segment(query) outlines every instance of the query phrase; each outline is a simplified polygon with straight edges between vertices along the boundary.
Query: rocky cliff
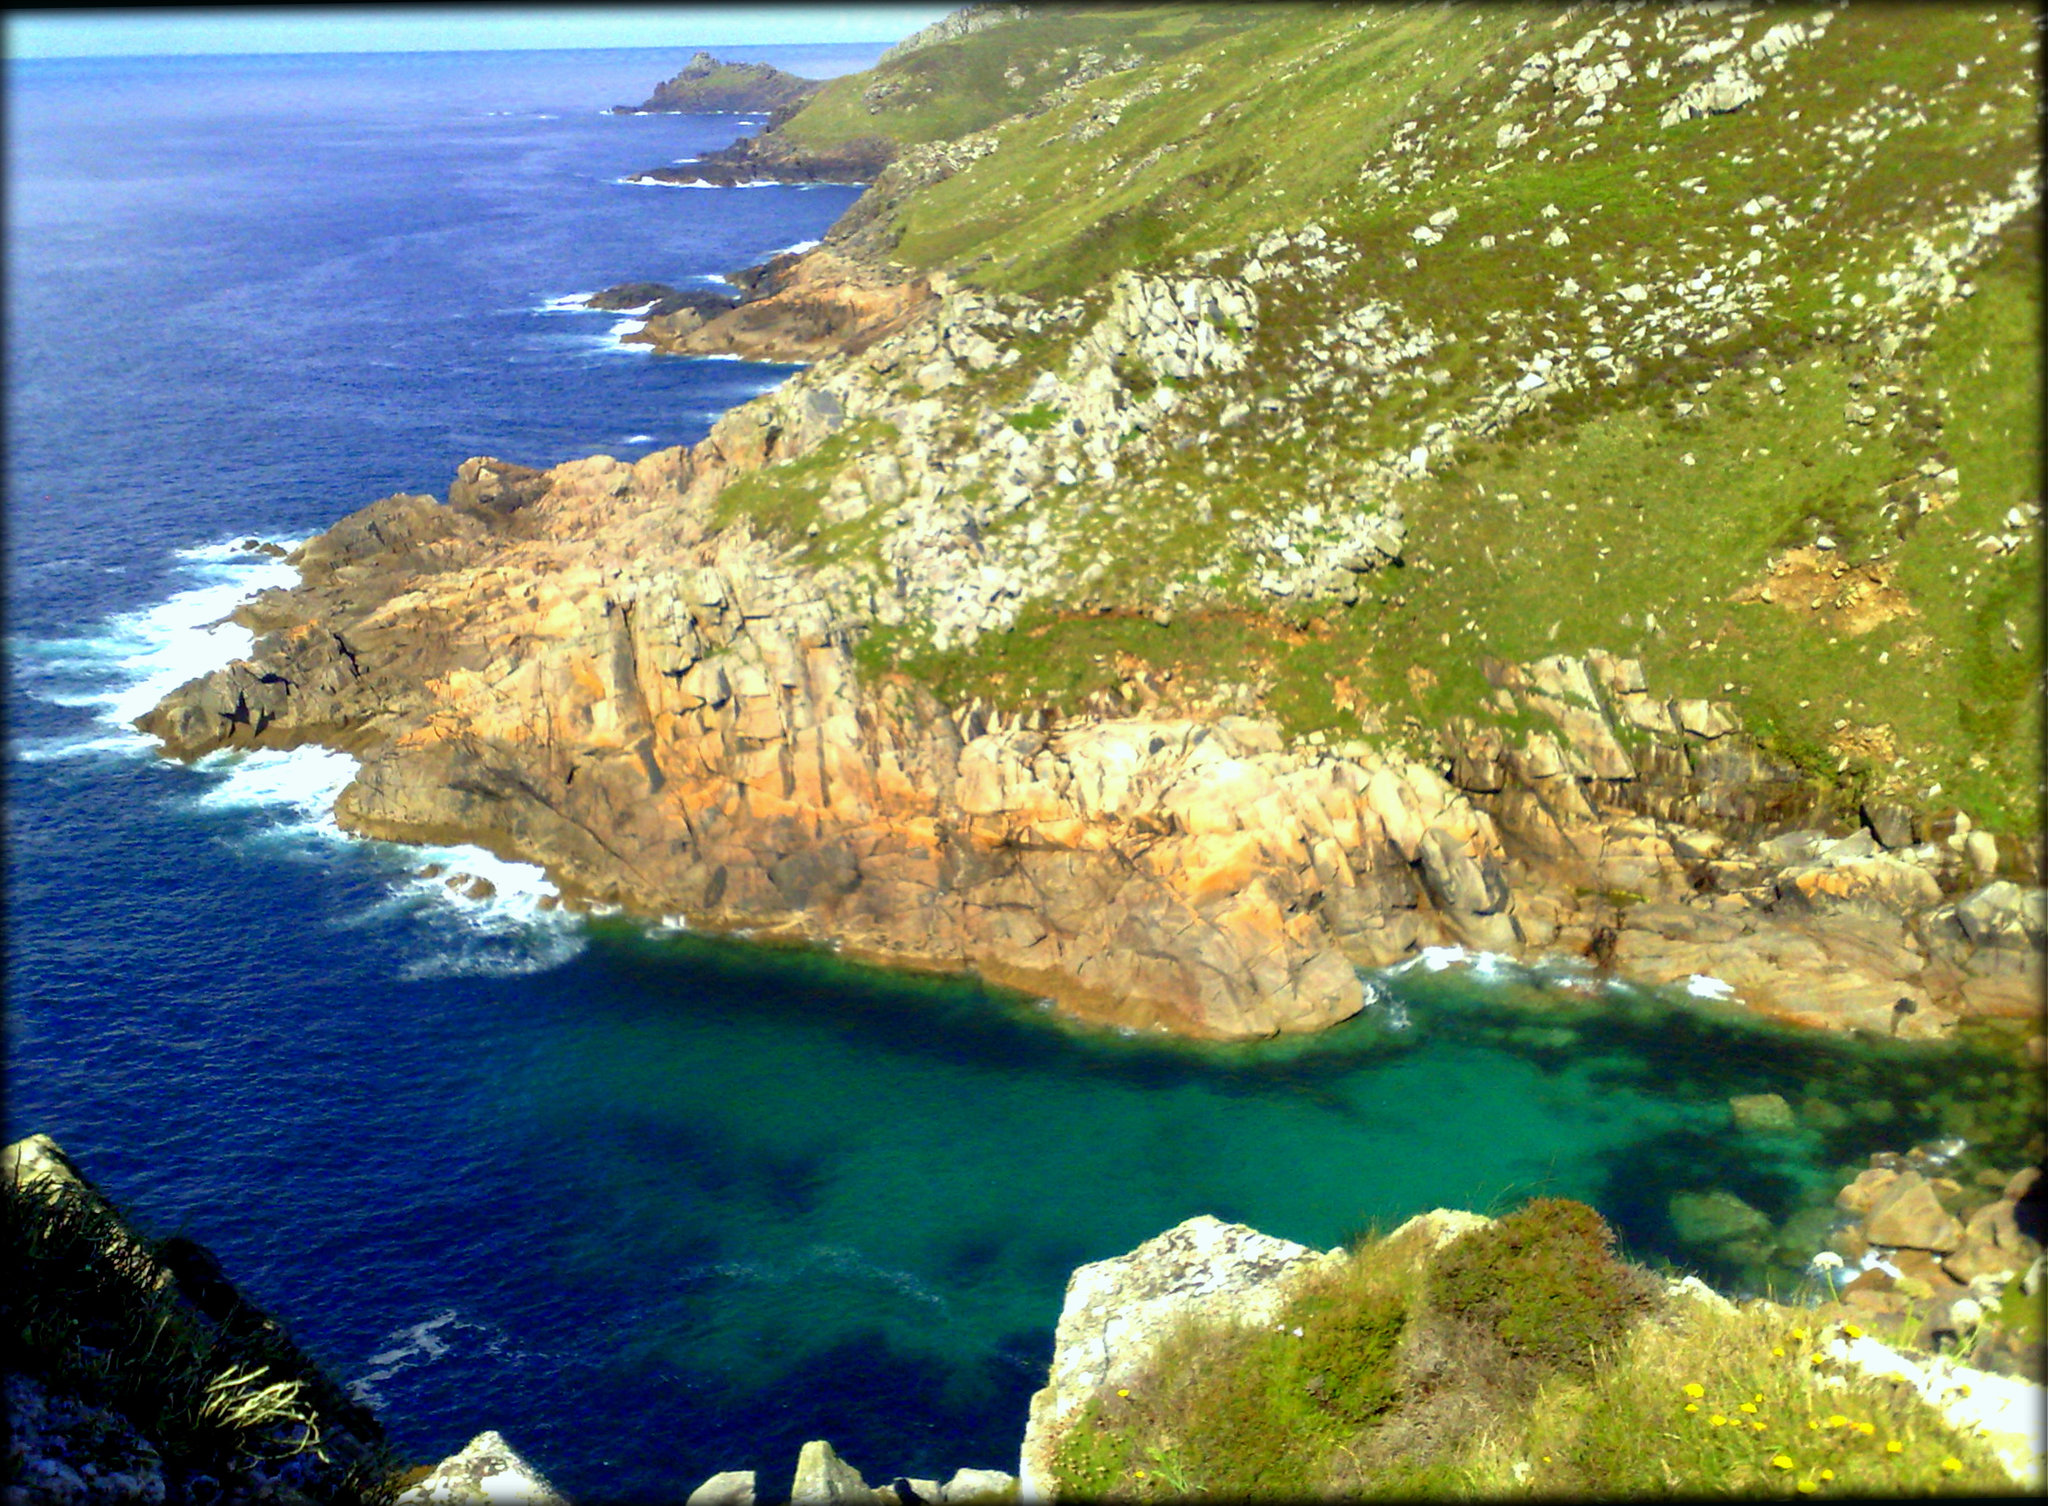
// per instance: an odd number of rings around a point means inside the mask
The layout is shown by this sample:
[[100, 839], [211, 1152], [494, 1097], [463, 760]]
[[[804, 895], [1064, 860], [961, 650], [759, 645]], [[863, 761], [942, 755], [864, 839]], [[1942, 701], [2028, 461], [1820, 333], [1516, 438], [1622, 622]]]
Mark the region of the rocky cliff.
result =
[[[1838, 82], [1839, 45], [1898, 48], [1890, 73], [1927, 67], [1885, 10], [1771, 22], [1715, 6], [1562, 13], [1539, 32], [1503, 12], [1410, 37], [1380, 13], [1262, 12], [1260, 26], [1090, 76], [996, 125], [904, 150], [819, 249], [759, 271], [736, 309], [652, 317], [644, 337], [664, 350], [816, 361], [777, 391], [726, 416], [696, 449], [532, 471], [487, 458], [465, 463], [447, 498], [385, 498], [301, 550], [302, 585], [244, 607], [255, 654], [177, 691], [141, 722], [174, 754], [317, 739], [362, 759], [337, 812], [349, 829], [400, 839], [466, 838], [545, 865], [575, 895], [1014, 982], [1091, 1018], [1227, 1038], [1324, 1027], [1361, 1006], [1359, 972], [1436, 944], [1576, 955], [1654, 982], [1691, 980], [1788, 1019], [1906, 1036], [1942, 1033], [1966, 1015], [2026, 1015], [2038, 995], [2045, 914], [2021, 799], [1977, 772], [2011, 765], [1993, 725], [2035, 738], [2032, 704], [1969, 712], [1981, 742], [1959, 754], [1921, 707], [1934, 686], [1975, 697], [2009, 665], [1972, 606], [1945, 645], [1937, 561], [1991, 591], [2038, 552], [2037, 515], [2017, 506], [1985, 540], [1950, 527], [2003, 499], [1958, 502], [1954, 448], [1996, 418], [2000, 347], [1981, 317], [2022, 297], [2039, 174], [2005, 120], [2033, 29], [1998, 15], [1969, 23], [1990, 61], [1931, 72], [1913, 96], [1956, 153], [1892, 152], [1895, 81]], [[1075, 208], [1172, 154], [1256, 144], [1250, 108], [1355, 67], [1360, 47], [1381, 60], [1358, 99], [1370, 148], [1307, 224], [1263, 229], [1240, 176], [1180, 176], [1164, 191], [1189, 228], [1172, 251]], [[1683, 174], [1820, 136], [1913, 186], [1849, 213], [1765, 206], [1753, 173]], [[1673, 224], [1600, 203], [1668, 193], [1557, 168], [1619, 133], [1687, 200], [1749, 198]], [[931, 265], [933, 213], [1012, 202], [950, 272]], [[1054, 271], [1016, 223], [1054, 211], [1093, 234]], [[1056, 22], [1033, 16], [911, 52], [972, 77], [971, 48]], [[1457, 108], [1391, 94], [1386, 57], [1426, 60]], [[1992, 830], [1927, 794], [1964, 755]], [[1696, 450], [1768, 471], [1694, 487]], [[1838, 378], [1856, 398], [1827, 434], [1809, 427]], [[1737, 56], [1756, 93], [1699, 91]], [[1903, 466], [1860, 511], [1830, 499]], [[1271, 66], [1245, 75], [1231, 61], [1257, 41]], [[1840, 705], [1799, 674], [1839, 673]]]

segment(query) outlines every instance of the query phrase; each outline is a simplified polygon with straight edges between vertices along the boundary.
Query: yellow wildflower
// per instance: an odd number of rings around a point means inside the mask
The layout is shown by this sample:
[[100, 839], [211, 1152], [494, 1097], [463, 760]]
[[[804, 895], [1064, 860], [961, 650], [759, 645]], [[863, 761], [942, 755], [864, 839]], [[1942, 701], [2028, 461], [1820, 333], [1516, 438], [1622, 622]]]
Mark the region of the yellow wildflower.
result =
[[1810, 1352], [1809, 1360], [1812, 1365], [1818, 1366], [1824, 1363], [1825, 1355], [1819, 1351]]
[[1116, 1394], [1120, 1397], [1126, 1398], [1131, 1394], [1128, 1388], [1119, 1388]]
[[1773, 1467], [1783, 1470], [1789, 1470], [1794, 1468], [1794, 1461], [1787, 1455], [1780, 1453], [1772, 1458], [1771, 1463]]
[[1887, 1440], [1885, 1447], [1887, 1453], [1895, 1454], [1901, 1452], [1903, 1448], [1903, 1444], [1897, 1439]]
[[1765, 1425], [1760, 1421], [1753, 1421], [1751, 1424], [1753, 1430], [1760, 1433], [1765, 1431]]
[[1864, 1332], [1858, 1325], [1851, 1323], [1844, 1325], [1843, 1332], [1850, 1340], [1859, 1339]]
[[1800, 1493], [1814, 1493], [1818, 1487], [1812, 1481], [1806, 1480], [1797, 1481], [1796, 1490]]
[[1683, 1388], [1683, 1393], [1689, 1397], [1697, 1399], [1703, 1397], [1705, 1389], [1698, 1383], [1687, 1383]]
[[1834, 1479], [1834, 1472], [1830, 1469], [1824, 1468], [1818, 1472], [1818, 1478], [1824, 1481], [1828, 1481]]
[[1804, 1342], [1808, 1336], [1806, 1330], [1800, 1327], [1795, 1327], [1789, 1331], [1789, 1337], [1796, 1342]]
[[1719, 1427], [1726, 1425], [1728, 1420], [1725, 1416], [1718, 1414], [1714, 1414], [1709, 1418], [1710, 1426]]
[[1757, 1407], [1752, 1401], [1739, 1404], [1738, 1410], [1745, 1413], [1755, 1415], [1758, 1411]]
[[1843, 1427], [1849, 1425], [1850, 1421], [1846, 1416], [1838, 1413], [1829, 1415], [1826, 1421], [1826, 1426], [1833, 1428]]
[[1785, 1350], [1781, 1347], [1775, 1345], [1771, 1351], [1772, 1356], [1781, 1358], [1785, 1356]]
[[1865, 1436], [1871, 1436], [1874, 1432], [1874, 1424], [1866, 1422], [1858, 1422], [1853, 1425], [1856, 1431]]
[[1820, 1426], [1819, 1422], [1809, 1418], [1807, 1425], [1810, 1430], [1818, 1430]]
[[1952, 1456], [1942, 1459], [1940, 1467], [1943, 1471], [1949, 1473], [1959, 1472], [1962, 1468], [1961, 1462]]
[[1697, 1402], [1689, 1402], [1684, 1406], [1684, 1411], [1688, 1413], [1696, 1413], [1700, 1410]]

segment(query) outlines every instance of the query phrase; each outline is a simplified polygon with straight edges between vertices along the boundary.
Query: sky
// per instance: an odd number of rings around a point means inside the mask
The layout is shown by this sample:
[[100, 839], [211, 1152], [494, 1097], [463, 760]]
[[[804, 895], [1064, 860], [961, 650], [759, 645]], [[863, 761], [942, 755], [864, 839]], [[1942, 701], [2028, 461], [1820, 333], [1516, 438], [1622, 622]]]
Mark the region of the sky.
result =
[[954, 4], [764, 4], [559, 8], [477, 6], [326, 6], [49, 10], [9, 9], [5, 26], [6, 55], [16, 58], [214, 53], [274, 53], [823, 44], [895, 41], [949, 13]]

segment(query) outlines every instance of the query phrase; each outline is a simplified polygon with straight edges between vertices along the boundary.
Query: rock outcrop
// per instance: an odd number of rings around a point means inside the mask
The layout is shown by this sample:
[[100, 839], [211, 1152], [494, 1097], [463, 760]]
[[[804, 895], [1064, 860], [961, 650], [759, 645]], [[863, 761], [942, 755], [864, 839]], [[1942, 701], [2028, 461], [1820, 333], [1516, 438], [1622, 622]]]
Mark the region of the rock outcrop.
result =
[[708, 298], [652, 310], [641, 329], [623, 336], [624, 343], [645, 344], [669, 355], [733, 355], [756, 361], [805, 362], [836, 354], [855, 354], [904, 329], [929, 310], [934, 298], [929, 281], [850, 261], [827, 251], [779, 256], [746, 277], [746, 298], [735, 305]]
[[1132, 1380], [1174, 1324], [1197, 1313], [1206, 1318], [1240, 1324], [1269, 1323], [1302, 1273], [1341, 1255], [1329, 1255], [1205, 1215], [1189, 1219], [1125, 1255], [1079, 1267], [1070, 1278], [1057, 1327], [1048, 1383], [1032, 1397], [1019, 1468], [1020, 1498], [1031, 1503], [1052, 1498], [1052, 1452], [1059, 1437], [1090, 1396]]
[[735, 63], [722, 61], [707, 51], [698, 51], [678, 74], [659, 84], [649, 98], [637, 106], [618, 105], [612, 113], [720, 113], [793, 112], [825, 86], [822, 81], [801, 78], [764, 63]]
[[815, 182], [863, 184], [873, 181], [897, 155], [897, 144], [882, 135], [860, 137], [818, 146], [798, 142], [779, 132], [769, 131], [700, 155], [695, 161], [652, 168], [634, 175], [634, 181], [729, 186], [766, 182], [794, 183]]
[[[1206, 1356], [1257, 1353], [1231, 1341], [1263, 1329], [1315, 1344], [1332, 1299], [1295, 1303], [1302, 1292], [1399, 1274], [1407, 1325], [1399, 1353], [1404, 1382], [1392, 1417], [1378, 1418], [1367, 1435], [1323, 1440], [1320, 1446], [1347, 1465], [1325, 1499], [1368, 1493], [1377, 1467], [1401, 1470], [1445, 1449], [1445, 1436], [1522, 1436], [1535, 1386], [1499, 1388], [1499, 1374], [1525, 1362], [1450, 1316], [1444, 1264], [1509, 1226], [1470, 1212], [1440, 1209], [1411, 1218], [1381, 1241], [1324, 1253], [1207, 1217], [1191, 1219], [1122, 1256], [1080, 1267], [1069, 1281], [1046, 1386], [1033, 1397], [1020, 1462], [1019, 1497], [1029, 1502], [1098, 1497], [1106, 1477], [1146, 1490], [1169, 1484], [1174, 1494], [1202, 1494], [1198, 1469], [1215, 1467], [1215, 1453], [1187, 1445], [1250, 1435], [1239, 1409], [1255, 1405], [1193, 1381]], [[1807, 1346], [1792, 1378], [1816, 1413], [1868, 1405], [1869, 1390], [1847, 1394], [1864, 1377], [1903, 1381], [1930, 1406], [1917, 1422], [1981, 1439], [2012, 1482], [2039, 1486], [2044, 1444], [2041, 1383], [2007, 1367], [1971, 1368], [1937, 1349], [1989, 1319], [1997, 1288], [1935, 1335], [1850, 1302], [1788, 1307], [1766, 1300], [1730, 1301], [1693, 1276], [1660, 1281], [1615, 1261], [1609, 1276], [1638, 1295], [1619, 1315], [1623, 1329], [1642, 1319], [1665, 1333], [1689, 1333], [1711, 1388], [1713, 1349], [1735, 1365], [1752, 1364], [1767, 1344]], [[1525, 1224], [1488, 1254], [1506, 1303], [1542, 1303], [1545, 1283], [1515, 1281], [1517, 1264], [1542, 1248]], [[1193, 1329], [1209, 1347], [1178, 1350], [1178, 1365], [1162, 1361]], [[2025, 1342], [2039, 1368], [2038, 1334]], [[1511, 1478], [1525, 1485], [1530, 1471], [1520, 1466]], [[1311, 1455], [1319, 1444], [1297, 1439]]]
[[[260, 597], [239, 615], [260, 637], [255, 653], [172, 694], [139, 724], [184, 758], [218, 747], [328, 742], [363, 760], [336, 813], [347, 829], [402, 841], [472, 840], [545, 866], [574, 894], [719, 925], [770, 929], [900, 961], [966, 969], [1055, 998], [1084, 1018], [1226, 1038], [1322, 1028], [1361, 1007], [1357, 971], [1441, 942], [1505, 951], [1591, 950], [1603, 926], [1613, 964], [1658, 982], [1712, 973], [1749, 1002], [1792, 1020], [1910, 1036], [1942, 1033], [1959, 1014], [2010, 1012], [2039, 980], [2040, 898], [2005, 882], [1946, 899], [1968, 876], [1967, 860], [1940, 843], [1885, 853], [1872, 839], [1797, 832], [1747, 851], [1727, 839], [1813, 814], [1812, 793], [1741, 737], [1724, 708], [1650, 698], [1632, 661], [1559, 659], [1493, 670], [1503, 692], [1559, 725], [1514, 747], [1475, 729], [1450, 759], [1450, 776], [1390, 752], [1288, 747], [1271, 724], [1235, 717], [1016, 717], [942, 705], [908, 679], [865, 680], [853, 654], [864, 625], [848, 594], [742, 529], [714, 529], [709, 506], [726, 481], [843, 420], [796, 394], [773, 417], [733, 414], [694, 452], [664, 451], [630, 466], [601, 456], [540, 473], [486, 459], [465, 464], [445, 506], [420, 495], [386, 498], [300, 550], [301, 587]], [[1658, 731], [1624, 751], [1616, 724]]]
[[[351, 1489], [358, 1470], [374, 1471], [384, 1448], [382, 1426], [292, 1341], [278, 1322], [244, 1298], [207, 1248], [184, 1236], [143, 1239], [48, 1135], [34, 1134], [0, 1149], [8, 1219], [23, 1219], [23, 1251], [36, 1230], [35, 1256], [7, 1274], [6, 1319], [13, 1334], [4, 1380], [9, 1429], [6, 1469], [9, 1501], [174, 1501], [192, 1498], [333, 1500]], [[237, 1430], [263, 1429], [261, 1444], [213, 1442], [206, 1453], [162, 1424], [182, 1409], [164, 1396], [216, 1394], [242, 1405], [260, 1382], [263, 1402]], [[53, 1308], [81, 1326], [74, 1331], [50, 1321]], [[159, 1392], [140, 1409], [121, 1398]], [[86, 1271], [85, 1296], [71, 1285]]]
[[504, 1503], [508, 1506], [569, 1506], [566, 1500], [494, 1431], [486, 1431], [431, 1469], [425, 1476], [395, 1496], [396, 1506], [463, 1506], [471, 1503]]
[[319, 740], [356, 751], [363, 766], [336, 806], [345, 828], [401, 841], [463, 837], [546, 865], [569, 889], [595, 899], [837, 942], [881, 957], [961, 968], [1049, 994], [1088, 1017], [1225, 1038], [1322, 1027], [1358, 1009], [1363, 992], [1339, 936], [1368, 960], [1393, 961], [1421, 934], [1506, 939], [1497, 845], [1488, 822], [1426, 767], [1390, 758], [1353, 762], [1288, 754], [1267, 725], [1134, 719], [1015, 726], [950, 713], [908, 680], [863, 684], [852, 657], [853, 626], [807, 576], [747, 534], [707, 529], [703, 502], [764, 436], [723, 425], [693, 457], [666, 451], [629, 466], [600, 457], [536, 476], [482, 460], [466, 466], [447, 507], [414, 495], [388, 498], [308, 544], [297, 557], [304, 584], [257, 599], [242, 616], [262, 637], [256, 655], [189, 684], [142, 721], [174, 753]]

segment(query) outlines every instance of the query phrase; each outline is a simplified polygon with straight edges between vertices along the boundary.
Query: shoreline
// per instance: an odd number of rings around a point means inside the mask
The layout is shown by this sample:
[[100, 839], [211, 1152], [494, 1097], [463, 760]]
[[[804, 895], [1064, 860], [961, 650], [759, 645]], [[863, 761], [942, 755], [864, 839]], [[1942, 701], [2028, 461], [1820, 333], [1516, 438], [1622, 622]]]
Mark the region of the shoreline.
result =
[[[1089, 1027], [1221, 1041], [1269, 1038], [1277, 1031], [1233, 1032], [1205, 1028], [1202, 1021], [1123, 994], [1079, 984], [1068, 974], [950, 952], [889, 945], [800, 908], [738, 912], [671, 903], [611, 882], [590, 883], [565, 870], [544, 847], [521, 843], [485, 823], [409, 822], [402, 829], [347, 816], [345, 789], [328, 811], [338, 829], [348, 835], [410, 848], [473, 847], [503, 862], [536, 867], [558, 896], [550, 909], [596, 916], [622, 916], [651, 930], [662, 926], [776, 946], [813, 948], [881, 969], [919, 974], [968, 976], [1021, 997], [1045, 998], [1066, 1018]], [[1579, 945], [1491, 947], [1452, 932], [1371, 964], [1350, 959], [1361, 982], [1420, 965], [1433, 971], [1462, 964], [1481, 970], [1502, 965], [1533, 974], [1563, 966], [1593, 985], [1609, 980], [1631, 988], [1682, 994], [1778, 1025], [1911, 1041], [1943, 1038], [1952, 1028], [1929, 1030], [1917, 1011], [1893, 1018], [1887, 1031], [1747, 997], [1715, 964], [1717, 952], [1738, 958], [1742, 939], [1699, 947], [1684, 970], [1635, 968], [1610, 960], [1605, 966]], [[332, 724], [284, 724], [249, 743], [224, 742], [211, 751], [317, 748], [350, 756], [360, 772], [383, 745], [383, 736], [371, 727]], [[1626, 904], [1608, 914], [1629, 935]], [[1350, 1018], [1355, 1009], [1323, 1021], [1322, 1029]], [[181, 758], [158, 738], [158, 756]], [[216, 675], [251, 661], [232, 658]], [[237, 613], [263, 599], [260, 595], [238, 605]]]

